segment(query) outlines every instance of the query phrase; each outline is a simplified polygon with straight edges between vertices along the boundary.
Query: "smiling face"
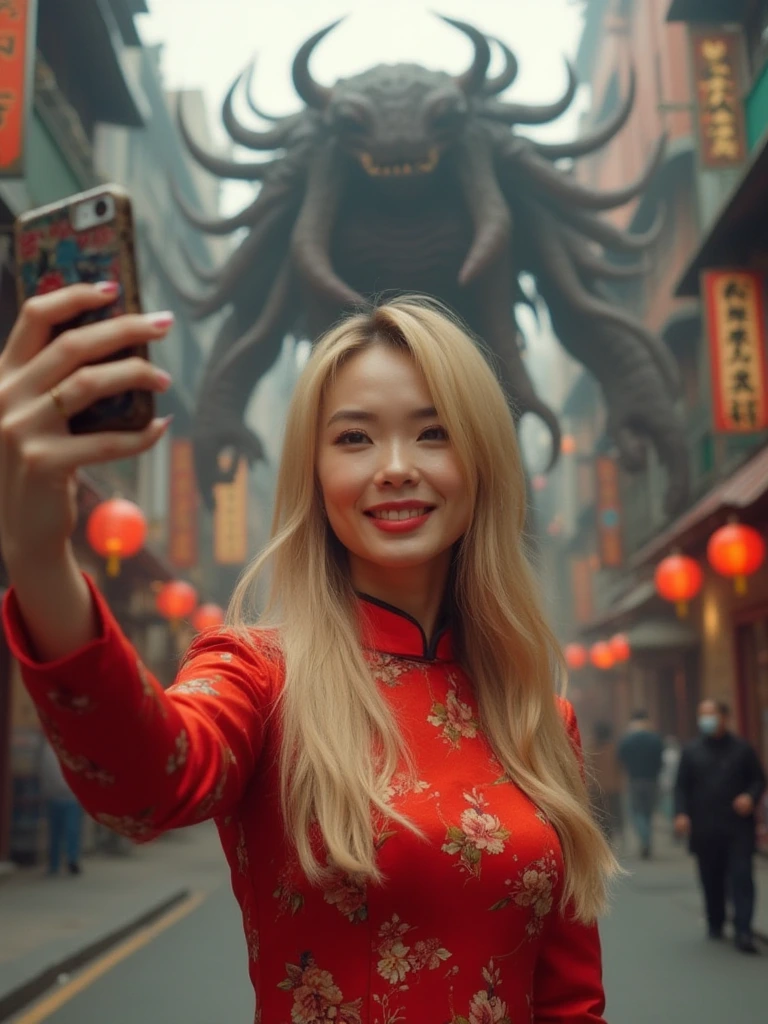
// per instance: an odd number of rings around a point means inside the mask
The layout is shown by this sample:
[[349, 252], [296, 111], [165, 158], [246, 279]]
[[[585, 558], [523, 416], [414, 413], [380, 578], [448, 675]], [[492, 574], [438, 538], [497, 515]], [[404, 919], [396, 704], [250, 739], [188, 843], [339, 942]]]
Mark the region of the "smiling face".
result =
[[349, 358], [329, 385], [321, 408], [316, 470], [331, 529], [349, 553], [352, 580], [356, 589], [371, 592], [374, 580], [389, 576], [392, 570], [408, 570], [410, 576], [423, 571], [425, 579], [448, 574], [453, 544], [468, 530], [472, 512], [472, 498], [453, 447], [436, 412], [423, 375], [408, 355], [384, 344], [376, 344]]

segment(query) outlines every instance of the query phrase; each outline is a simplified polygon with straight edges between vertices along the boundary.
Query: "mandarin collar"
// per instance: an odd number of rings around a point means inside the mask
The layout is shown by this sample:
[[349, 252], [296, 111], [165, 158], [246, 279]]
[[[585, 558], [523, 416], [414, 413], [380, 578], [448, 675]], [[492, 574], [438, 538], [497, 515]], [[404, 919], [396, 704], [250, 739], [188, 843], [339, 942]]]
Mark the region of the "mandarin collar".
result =
[[358, 593], [358, 606], [364, 647], [379, 653], [416, 660], [435, 661], [453, 661], [453, 643], [450, 626], [447, 622], [438, 628], [430, 644], [419, 622], [406, 612], [367, 594]]

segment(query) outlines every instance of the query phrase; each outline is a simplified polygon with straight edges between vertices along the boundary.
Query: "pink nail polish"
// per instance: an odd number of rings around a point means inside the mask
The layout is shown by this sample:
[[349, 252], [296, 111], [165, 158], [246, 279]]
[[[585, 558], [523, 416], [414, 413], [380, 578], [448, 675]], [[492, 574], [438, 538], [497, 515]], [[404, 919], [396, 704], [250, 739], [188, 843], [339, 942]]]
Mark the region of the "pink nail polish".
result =
[[173, 325], [175, 321], [175, 315], [170, 311], [163, 311], [147, 315], [150, 323], [155, 327], [159, 329], [167, 328]]
[[97, 291], [105, 295], [115, 295], [119, 292], [120, 288], [119, 284], [114, 281], [104, 281], [96, 284], [95, 287]]

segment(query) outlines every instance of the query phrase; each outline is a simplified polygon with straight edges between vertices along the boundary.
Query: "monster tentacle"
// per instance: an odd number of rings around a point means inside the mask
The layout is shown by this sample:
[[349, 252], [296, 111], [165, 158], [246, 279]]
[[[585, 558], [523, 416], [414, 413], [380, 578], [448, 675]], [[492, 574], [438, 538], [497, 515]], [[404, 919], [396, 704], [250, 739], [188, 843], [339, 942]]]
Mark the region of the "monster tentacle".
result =
[[512, 216], [496, 175], [491, 140], [482, 132], [476, 129], [467, 131], [458, 155], [458, 168], [465, 199], [472, 217], [474, 228], [474, 238], [469, 252], [459, 273], [459, 284], [466, 285], [476, 278], [508, 248], [512, 229]]
[[312, 288], [339, 302], [343, 306], [363, 304], [363, 297], [340, 278], [332, 267], [330, 255], [331, 233], [336, 220], [341, 195], [344, 189], [346, 176], [334, 141], [328, 141], [318, 154], [310, 166], [303, 203], [294, 227], [291, 239], [291, 249], [295, 265], [300, 274]]
[[636, 74], [634, 66], [630, 66], [628, 91], [624, 101], [614, 115], [596, 127], [589, 133], [568, 143], [542, 143], [534, 141], [533, 145], [537, 153], [551, 161], [566, 158], [579, 158], [594, 152], [603, 147], [617, 135], [627, 122], [634, 106], [636, 91]]
[[575, 233], [561, 226], [561, 236], [576, 269], [589, 277], [597, 277], [610, 280], [621, 281], [631, 280], [644, 275], [648, 272], [650, 262], [645, 255], [641, 262], [627, 265], [612, 263], [598, 255]]
[[474, 54], [471, 66], [464, 74], [455, 78], [456, 83], [468, 96], [480, 92], [484, 84], [491, 57], [491, 50], [486, 36], [474, 27], [464, 22], [441, 16], [442, 20], [467, 36], [473, 44]]
[[246, 73], [246, 97], [248, 105], [252, 112], [265, 121], [277, 124], [283, 123], [291, 117], [299, 117], [302, 115], [288, 115], [287, 117], [277, 116], [265, 112], [256, 102], [254, 95], [254, 87], [256, 64], [256, 57], [251, 62]]
[[516, 57], [504, 42], [494, 37], [491, 37], [501, 50], [505, 58], [505, 69], [494, 78], [486, 79], [481, 91], [484, 96], [489, 97], [496, 96], [513, 84], [517, 77], [519, 66]]
[[247, 68], [234, 82], [228, 91], [222, 107], [222, 119], [225, 127], [233, 141], [248, 148], [259, 150], [272, 150], [284, 147], [288, 141], [293, 126], [289, 123], [283, 123], [269, 131], [262, 132], [246, 128], [237, 118], [234, 111], [234, 97], [237, 90], [248, 74]]
[[195, 140], [187, 124], [183, 110], [183, 99], [180, 95], [177, 107], [177, 121], [181, 135], [189, 151], [196, 161], [205, 169], [214, 175], [223, 178], [253, 181], [261, 180], [270, 170], [278, 164], [279, 160], [242, 163], [217, 156], [208, 152]]
[[663, 228], [665, 219], [665, 211], [661, 205], [650, 229], [642, 233], [633, 234], [623, 231], [612, 224], [590, 214], [578, 210], [564, 209], [558, 210], [558, 218], [581, 234], [602, 245], [605, 249], [628, 254], [642, 253], [656, 242]]
[[309, 60], [312, 53], [321, 40], [333, 30], [343, 19], [339, 19], [333, 23], [317, 32], [304, 43], [297, 53], [293, 64], [292, 75], [294, 86], [300, 98], [311, 108], [323, 111], [327, 106], [333, 91], [316, 83], [309, 70]]
[[660, 370], [671, 393], [675, 393], [679, 386], [679, 374], [676, 362], [662, 341], [642, 324], [621, 310], [590, 294], [585, 288], [577, 273], [562, 239], [559, 224], [553, 215], [535, 202], [525, 205], [526, 234], [532, 261], [538, 271], [542, 272], [549, 280], [556, 281], [564, 298], [573, 310], [598, 322], [609, 323], [634, 336], [645, 348]]
[[175, 180], [171, 178], [170, 187], [174, 200], [184, 218], [190, 225], [207, 234], [215, 236], [221, 236], [230, 234], [243, 227], [250, 225], [257, 219], [259, 210], [263, 203], [263, 191], [258, 194], [255, 199], [238, 213], [226, 218], [208, 218], [200, 214], [192, 208], [182, 194]]
[[210, 270], [202, 267], [193, 256], [185, 245], [179, 243], [178, 247], [183, 259], [192, 275], [202, 283], [211, 286], [216, 285], [219, 279], [220, 270], [216, 269]]
[[518, 124], [534, 125], [547, 123], [556, 119], [568, 110], [575, 96], [578, 86], [578, 80], [575, 70], [570, 62], [566, 62], [568, 77], [568, 81], [565, 93], [560, 99], [551, 104], [539, 106], [509, 103], [496, 100], [490, 101], [482, 106], [478, 111], [480, 116], [511, 125]]
[[540, 158], [530, 150], [523, 149], [519, 152], [513, 171], [520, 169], [528, 174], [532, 188], [559, 203], [567, 204], [569, 208], [576, 207], [594, 211], [605, 211], [627, 204], [646, 190], [662, 161], [666, 150], [666, 136], [662, 136], [651, 159], [639, 177], [625, 188], [600, 192], [593, 190], [562, 174], [548, 162]]

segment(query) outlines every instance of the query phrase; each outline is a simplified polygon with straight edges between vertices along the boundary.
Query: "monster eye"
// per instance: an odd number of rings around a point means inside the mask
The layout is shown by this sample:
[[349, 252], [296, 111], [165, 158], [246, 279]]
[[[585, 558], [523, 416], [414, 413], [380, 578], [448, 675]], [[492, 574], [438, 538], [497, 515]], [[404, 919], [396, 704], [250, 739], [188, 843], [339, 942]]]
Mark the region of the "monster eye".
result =
[[339, 109], [334, 112], [334, 124], [339, 131], [345, 134], [363, 134], [367, 129], [367, 120], [363, 111], [352, 107]]
[[436, 108], [431, 114], [431, 125], [434, 130], [441, 131], [449, 131], [454, 130], [460, 127], [464, 121], [465, 117], [465, 111], [458, 106], [450, 105], [451, 106], [443, 105]]

